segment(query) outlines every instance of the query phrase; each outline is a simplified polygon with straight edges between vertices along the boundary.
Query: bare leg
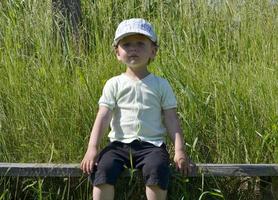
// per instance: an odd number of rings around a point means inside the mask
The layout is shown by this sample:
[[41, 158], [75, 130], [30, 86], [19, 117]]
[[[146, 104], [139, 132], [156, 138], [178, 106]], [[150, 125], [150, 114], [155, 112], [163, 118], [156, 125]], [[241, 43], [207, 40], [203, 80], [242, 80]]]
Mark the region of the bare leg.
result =
[[114, 186], [109, 184], [101, 184], [103, 185], [94, 186], [93, 191], [93, 200], [113, 200], [114, 198]]
[[167, 190], [163, 190], [159, 187], [154, 185], [155, 186], [146, 186], [146, 195], [148, 200], [166, 200], [167, 192]]

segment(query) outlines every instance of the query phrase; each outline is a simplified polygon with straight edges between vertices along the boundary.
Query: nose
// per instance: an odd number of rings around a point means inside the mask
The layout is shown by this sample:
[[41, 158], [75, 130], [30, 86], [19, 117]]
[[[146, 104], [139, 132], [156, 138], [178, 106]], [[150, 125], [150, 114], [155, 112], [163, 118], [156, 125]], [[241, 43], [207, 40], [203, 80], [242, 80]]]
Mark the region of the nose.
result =
[[132, 51], [137, 51], [137, 46], [134, 42], [132, 45], [131, 43], [129, 50]]

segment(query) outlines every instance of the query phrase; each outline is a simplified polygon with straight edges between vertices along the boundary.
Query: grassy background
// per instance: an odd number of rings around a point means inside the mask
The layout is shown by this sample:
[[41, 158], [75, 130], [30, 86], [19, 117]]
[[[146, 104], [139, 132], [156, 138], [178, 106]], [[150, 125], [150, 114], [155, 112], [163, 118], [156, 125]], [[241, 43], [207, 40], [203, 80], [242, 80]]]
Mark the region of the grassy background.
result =
[[[186, 140], [188, 152], [194, 162], [233, 163], [278, 163], [278, 157], [278, 31], [278, 5], [275, 1], [245, 0], [225, 1], [200, 1], [137, 0], [127, 1], [122, 0], [106, 1], [82, 1], [82, 25], [78, 43], [69, 33], [64, 43], [57, 31], [57, 26], [52, 20], [51, 1], [22, 0], [8, 0], [0, 3], [0, 162], [80, 162], [86, 150], [91, 127], [98, 107], [97, 103], [103, 86], [107, 79], [124, 71], [125, 67], [119, 64], [114, 55], [111, 45], [117, 24], [125, 18], [142, 17], [150, 21], [154, 26], [159, 38], [159, 54], [149, 68], [152, 72], [169, 80], [176, 94], [179, 104], [179, 113]], [[234, 191], [232, 184], [228, 186], [221, 180], [208, 181], [208, 188], [214, 187], [220, 189], [225, 197]], [[202, 183], [192, 181], [198, 186], [196, 192], [203, 193]], [[185, 181], [178, 178], [176, 185], [183, 187]], [[241, 197], [241, 193], [236, 190], [236, 194]], [[107, 143], [106, 137], [102, 145]], [[175, 195], [172, 199], [179, 199]]]

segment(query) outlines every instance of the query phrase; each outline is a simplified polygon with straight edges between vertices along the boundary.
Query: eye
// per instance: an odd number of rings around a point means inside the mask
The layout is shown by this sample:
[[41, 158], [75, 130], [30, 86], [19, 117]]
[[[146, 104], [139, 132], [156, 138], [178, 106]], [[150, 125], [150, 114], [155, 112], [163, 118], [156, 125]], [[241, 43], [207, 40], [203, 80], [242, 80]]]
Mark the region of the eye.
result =
[[146, 44], [142, 41], [139, 41], [138, 40], [137, 45], [141, 47], [145, 45]]
[[129, 42], [125, 42], [123, 44], [122, 42], [122, 46], [125, 48], [127, 48], [132, 44]]

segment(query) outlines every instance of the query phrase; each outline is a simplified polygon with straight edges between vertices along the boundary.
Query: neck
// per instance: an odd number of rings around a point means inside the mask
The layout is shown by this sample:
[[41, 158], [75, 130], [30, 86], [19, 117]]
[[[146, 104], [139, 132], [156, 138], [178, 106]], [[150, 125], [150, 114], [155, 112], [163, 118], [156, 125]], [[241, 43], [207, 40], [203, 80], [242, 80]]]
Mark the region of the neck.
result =
[[140, 80], [146, 77], [146, 76], [150, 74], [150, 73], [147, 69], [147, 68], [142, 69], [138, 69], [129, 67], [127, 67], [126, 71], [126, 75], [127, 75], [133, 79], [138, 80]]

